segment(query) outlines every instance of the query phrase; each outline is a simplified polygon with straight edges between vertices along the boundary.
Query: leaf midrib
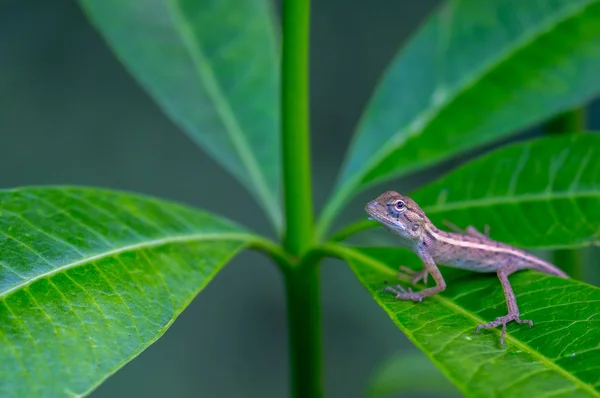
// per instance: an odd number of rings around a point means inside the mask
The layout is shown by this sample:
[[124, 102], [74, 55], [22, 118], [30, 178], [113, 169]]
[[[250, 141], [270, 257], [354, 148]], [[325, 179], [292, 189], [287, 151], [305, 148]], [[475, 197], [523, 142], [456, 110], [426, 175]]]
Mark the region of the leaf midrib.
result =
[[[529, 354], [536, 358], [550, 369], [554, 370], [568, 379], [574, 382], [575, 384], [596, 396], [600, 396], [600, 394], [591, 386], [564, 369], [552, 361], [548, 358], [519, 340], [515, 339], [511, 334], [507, 333], [505, 339]], [[372, 265], [376, 268], [390, 275], [395, 275], [394, 271], [387, 267], [382, 263], [351, 248], [346, 246], [336, 245], [342, 253], [346, 253], [354, 257], [359, 260]], [[449, 309], [470, 319], [476, 324], [488, 323], [485, 320], [457, 305], [448, 299], [438, 294], [429, 298], [438, 301]], [[429, 356], [427, 350], [425, 353]], [[412, 334], [409, 330], [408, 333]]]
[[[557, 26], [569, 19], [581, 14], [588, 7], [598, 1], [591, 0], [587, 3], [564, 12], [541, 23], [517, 40], [489, 60], [487, 64], [482, 64], [478, 73], [474, 73], [469, 77], [464, 78], [462, 84], [458, 84], [452, 94], [447, 95], [444, 101], [425, 109], [405, 124], [404, 128], [391, 136], [381, 147], [380, 151], [374, 154], [358, 174], [346, 184], [354, 187], [360, 184], [360, 180], [374, 168], [384, 159], [398, 149], [401, 145], [391, 145], [393, 141], [404, 135], [414, 124], [422, 127], [408, 136], [413, 136], [422, 133], [439, 114], [441, 110], [445, 108], [461, 95], [472, 87], [485, 76], [489, 74], [500, 65], [505, 63], [516, 53], [534, 42], [540, 37], [551, 32]], [[402, 141], [402, 145], [407, 141], [407, 135]], [[379, 182], [389, 178], [382, 177]], [[393, 174], [398, 178], [402, 174]], [[417, 123], [421, 118], [423, 122]]]
[[519, 204], [524, 202], [547, 201], [558, 199], [569, 199], [589, 197], [596, 197], [600, 196], [600, 190], [580, 190], [574, 191], [545, 192], [541, 194], [531, 194], [508, 196], [492, 196], [488, 198], [473, 199], [457, 202], [448, 202], [444, 204], [437, 204], [429, 206], [424, 205], [423, 209], [426, 213], [430, 214], [443, 212], [451, 210], [458, 210], [466, 208], [483, 207], [505, 204]]
[[261, 206], [268, 214], [278, 231], [280, 230], [282, 221], [278, 211], [279, 207], [275, 198], [270, 191], [264, 175], [260, 170], [258, 161], [251, 150], [236, 116], [228, 102], [210, 64], [200, 48], [201, 44], [196, 40], [188, 23], [176, 0], [171, 0], [166, 3], [172, 16], [179, 24], [175, 23], [175, 29], [180, 33], [183, 43], [188, 50], [200, 79], [205, 83], [208, 93], [212, 97], [217, 111], [220, 116], [240, 158], [245, 165], [258, 195], [262, 201]]
[[231, 241], [244, 241], [249, 243], [256, 239], [253, 235], [242, 233], [213, 233], [211, 234], [200, 234], [176, 235], [158, 239], [153, 239], [119, 247], [100, 253], [85, 257], [80, 259], [54, 268], [48, 271], [39, 274], [0, 293], [0, 298], [7, 296], [14, 292], [24, 288], [39, 280], [52, 276], [66, 270], [91, 263], [106, 258], [127, 252], [142, 249], [160, 246], [172, 243], [183, 242], [192, 242], [216, 240]]

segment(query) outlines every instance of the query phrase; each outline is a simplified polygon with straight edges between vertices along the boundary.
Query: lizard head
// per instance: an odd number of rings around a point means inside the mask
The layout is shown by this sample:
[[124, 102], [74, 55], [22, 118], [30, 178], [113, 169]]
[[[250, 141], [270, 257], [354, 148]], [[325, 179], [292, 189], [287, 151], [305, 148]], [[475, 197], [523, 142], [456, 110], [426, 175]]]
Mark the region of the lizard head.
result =
[[365, 209], [371, 218], [377, 221], [394, 234], [398, 235], [407, 240], [412, 241], [419, 241], [424, 233], [424, 226], [428, 221], [427, 217], [415, 201], [394, 191], [388, 191], [371, 201], [366, 205]]

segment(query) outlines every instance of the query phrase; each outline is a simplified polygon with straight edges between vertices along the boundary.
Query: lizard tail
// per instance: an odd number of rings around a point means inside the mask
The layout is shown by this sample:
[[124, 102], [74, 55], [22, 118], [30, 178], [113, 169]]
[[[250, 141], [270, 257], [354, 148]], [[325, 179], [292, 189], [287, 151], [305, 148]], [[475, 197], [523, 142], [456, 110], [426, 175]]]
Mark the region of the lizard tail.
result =
[[536, 268], [540, 271], [544, 273], [565, 278], [569, 278], [569, 277], [566, 273], [556, 266], [550, 263], [543, 261], [543, 262], [538, 263]]

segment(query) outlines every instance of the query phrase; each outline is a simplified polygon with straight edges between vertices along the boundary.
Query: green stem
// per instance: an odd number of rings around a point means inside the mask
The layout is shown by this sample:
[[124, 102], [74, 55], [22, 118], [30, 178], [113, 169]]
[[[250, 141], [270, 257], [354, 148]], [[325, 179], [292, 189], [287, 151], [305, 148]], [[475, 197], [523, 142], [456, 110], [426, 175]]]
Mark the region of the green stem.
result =
[[572, 278], [578, 280], [583, 280], [583, 276], [582, 261], [583, 254], [581, 249], [557, 249], [552, 252], [552, 262], [558, 266]]
[[282, 137], [284, 202], [285, 206], [286, 226], [284, 237], [284, 249], [295, 258], [296, 263], [288, 267], [282, 267], [284, 271], [287, 305], [292, 393], [293, 397], [322, 397], [322, 381], [321, 362], [322, 354], [318, 256], [306, 254], [314, 241], [314, 219], [312, 206], [309, 127], [309, 84], [308, 73], [310, 0], [284, 0], [282, 5]]
[[282, 139], [284, 190], [286, 225], [284, 245], [288, 252], [298, 255], [307, 250], [313, 242], [314, 226], [311, 191], [308, 88], [309, 16], [309, 0], [284, 0], [282, 6]]
[[267, 239], [259, 236], [254, 236], [250, 242], [250, 248], [260, 252], [264, 253], [272, 258], [276, 264], [282, 267], [282, 269], [288, 268], [293, 266], [295, 259], [282, 249], [279, 245], [274, 243]]
[[288, 322], [288, 343], [290, 347], [291, 377], [292, 396], [296, 398], [307, 397], [319, 398], [323, 396], [322, 387], [322, 348], [320, 298], [319, 273], [318, 260], [317, 256], [309, 256], [300, 266], [286, 269], [285, 275]]
[[[546, 133], [551, 134], [563, 134], [584, 132], [586, 124], [586, 108], [579, 108], [557, 115], [546, 123], [545, 128]], [[574, 279], [581, 280], [583, 276], [582, 261], [582, 254], [581, 250], [575, 249], [557, 249], [552, 252], [552, 260], [554, 264], [558, 266]]]
[[549, 134], [559, 134], [583, 132], [585, 129], [587, 116], [585, 107], [572, 110], [562, 113], [549, 120], [545, 125], [545, 131]]

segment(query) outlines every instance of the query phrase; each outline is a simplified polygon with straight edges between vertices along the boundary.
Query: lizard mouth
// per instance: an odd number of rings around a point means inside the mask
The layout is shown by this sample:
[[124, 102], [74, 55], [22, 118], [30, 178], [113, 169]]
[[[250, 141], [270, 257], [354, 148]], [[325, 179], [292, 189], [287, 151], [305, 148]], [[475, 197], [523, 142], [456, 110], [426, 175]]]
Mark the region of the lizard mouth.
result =
[[388, 227], [397, 227], [396, 223], [386, 218], [380, 217], [382, 218], [377, 217], [372, 219]]
[[377, 208], [381, 206], [376, 202], [371, 202], [366, 206], [366, 210], [369, 216], [368, 219], [371, 220], [376, 221], [386, 226], [392, 227], [396, 224], [387, 217], [379, 212]]
[[371, 201], [366, 205], [365, 209], [369, 216], [368, 219], [373, 220], [379, 222], [383, 226], [389, 229], [398, 230], [404, 230], [403, 226], [399, 224], [387, 214], [387, 208], [383, 206], [379, 203], [375, 201]]

